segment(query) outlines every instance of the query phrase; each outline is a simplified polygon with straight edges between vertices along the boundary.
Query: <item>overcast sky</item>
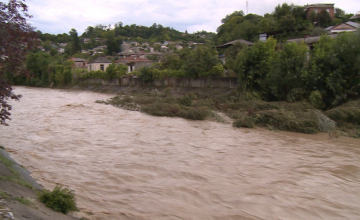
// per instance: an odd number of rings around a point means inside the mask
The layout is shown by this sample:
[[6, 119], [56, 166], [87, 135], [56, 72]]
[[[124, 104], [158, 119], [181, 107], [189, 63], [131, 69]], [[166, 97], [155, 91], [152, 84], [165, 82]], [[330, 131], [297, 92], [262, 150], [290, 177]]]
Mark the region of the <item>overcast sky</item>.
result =
[[[167, 27], [172, 27], [177, 30], [182, 31], [186, 30], [190, 33], [203, 30], [215, 32], [222, 18], [236, 10], [243, 10], [246, 14], [246, 0], [175, 0], [171, 1], [165, 0], [26, 0], [26, 3], [29, 7], [29, 13], [34, 16], [30, 21], [36, 28], [44, 33], [58, 34], [59, 33], [68, 33], [72, 27], [78, 31], [79, 35], [83, 33], [86, 27], [98, 24], [111, 25], [121, 21], [125, 25], [135, 24], [139, 25], [150, 26], [154, 23], [161, 24]], [[341, 8], [347, 13], [355, 13], [360, 10], [360, 0], [339, 0], [335, 1], [323, 0], [316, 0], [313, 2], [309, 0], [293, 0], [286, 3], [300, 5], [319, 3], [335, 3], [335, 7]], [[260, 15], [273, 12], [276, 5], [284, 3], [284, 1], [276, 0], [248, 0], [248, 12]]]

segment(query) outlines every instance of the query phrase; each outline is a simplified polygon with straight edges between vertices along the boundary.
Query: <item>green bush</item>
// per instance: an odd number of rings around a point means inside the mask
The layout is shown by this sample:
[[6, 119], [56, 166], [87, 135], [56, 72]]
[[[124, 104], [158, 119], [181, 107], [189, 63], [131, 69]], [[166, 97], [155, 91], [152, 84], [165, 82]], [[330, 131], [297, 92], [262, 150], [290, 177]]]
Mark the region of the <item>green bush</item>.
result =
[[287, 111], [273, 110], [269, 110], [265, 111], [262, 111], [256, 114], [256, 124], [267, 126], [271, 126], [275, 128], [280, 130], [297, 132], [304, 133], [316, 133], [319, 131], [318, 127], [318, 121], [316, 118], [312, 117], [311, 113], [296, 113]]
[[180, 104], [186, 106], [191, 106], [192, 104], [192, 98], [191, 96], [186, 94], [186, 96], [185, 94], [182, 98], [178, 98], [179, 105]]
[[346, 105], [345, 103], [345, 105], [326, 111], [327, 112], [323, 113], [331, 119], [337, 122], [341, 121], [344, 122], [348, 122], [348, 123], [360, 125], [360, 108], [356, 107], [352, 107], [351, 105]]
[[254, 118], [246, 115], [244, 115], [244, 116], [240, 118], [235, 121], [234, 120], [233, 126], [235, 127], [239, 127], [254, 128], [255, 126], [254, 122]]
[[198, 120], [205, 120], [207, 116], [208, 116], [210, 112], [209, 111], [206, 107], [185, 107], [181, 109], [177, 115], [177, 116], [182, 117], [187, 119]]
[[161, 103], [153, 103], [155, 104], [146, 105], [141, 107], [141, 111], [151, 115], [158, 116], [162, 116], [173, 117], [177, 116], [178, 112], [180, 111], [180, 107], [179, 106], [175, 104]]
[[60, 186], [56, 186], [52, 192], [51, 192], [47, 190], [43, 190], [39, 195], [39, 200], [45, 204], [46, 206], [55, 210], [63, 213], [66, 214], [70, 211], [76, 211], [78, 210], [76, 204], [75, 197], [72, 190], [66, 189], [68, 188], [63, 188]]
[[323, 102], [323, 98], [321, 93], [318, 90], [310, 92], [309, 101], [315, 108], [319, 109], [323, 109], [325, 107], [325, 103]]

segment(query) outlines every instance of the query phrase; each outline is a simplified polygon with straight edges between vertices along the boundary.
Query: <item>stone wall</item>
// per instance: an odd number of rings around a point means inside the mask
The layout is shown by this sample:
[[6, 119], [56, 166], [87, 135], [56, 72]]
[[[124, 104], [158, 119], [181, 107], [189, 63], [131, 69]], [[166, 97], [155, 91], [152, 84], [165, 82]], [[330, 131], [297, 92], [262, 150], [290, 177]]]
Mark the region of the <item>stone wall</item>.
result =
[[129, 86], [155, 86], [159, 87], [163, 86], [168, 87], [187, 87], [202, 88], [206, 87], [223, 88], [236, 88], [238, 84], [238, 78], [234, 77], [207, 77], [195, 79], [191, 78], [169, 78], [161, 80], [155, 80], [151, 83], [143, 83], [140, 79], [132, 77], [124, 77], [120, 79], [112, 79], [108, 80], [98, 79], [79, 79], [79, 83], [95, 84], [100, 85], [106, 85]]

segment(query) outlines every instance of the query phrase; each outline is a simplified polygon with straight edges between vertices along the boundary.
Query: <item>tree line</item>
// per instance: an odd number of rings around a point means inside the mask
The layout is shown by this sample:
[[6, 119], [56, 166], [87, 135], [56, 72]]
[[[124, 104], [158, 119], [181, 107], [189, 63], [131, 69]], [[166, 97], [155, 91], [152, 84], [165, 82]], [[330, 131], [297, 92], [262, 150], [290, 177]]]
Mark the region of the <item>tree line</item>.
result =
[[226, 65], [230, 69], [236, 73], [238, 77], [241, 89], [245, 92], [249, 92], [256, 95], [266, 101], [282, 101], [293, 102], [308, 99], [317, 107], [323, 109], [337, 106], [352, 99], [357, 99], [360, 92], [360, 31], [355, 32], [339, 34], [335, 39], [325, 35], [321, 37], [319, 43], [315, 44], [313, 50], [310, 51], [305, 43], [298, 44], [294, 42], [286, 44], [281, 47], [278, 45], [276, 39], [270, 37], [266, 42], [258, 41], [252, 46], [239, 45], [240, 49], [236, 56], [229, 60]]

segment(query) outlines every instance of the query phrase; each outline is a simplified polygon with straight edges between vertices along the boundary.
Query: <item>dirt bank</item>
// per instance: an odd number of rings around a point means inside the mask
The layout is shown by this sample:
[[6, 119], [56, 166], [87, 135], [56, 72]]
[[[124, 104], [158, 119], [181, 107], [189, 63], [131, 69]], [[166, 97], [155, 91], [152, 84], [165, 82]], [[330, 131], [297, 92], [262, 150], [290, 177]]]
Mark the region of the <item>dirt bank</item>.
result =
[[30, 172], [25, 168], [14, 161], [9, 155], [5, 149], [1, 147], [0, 152], [0, 219], [8, 220], [13, 219], [20, 220], [24, 219], [29, 220], [29, 219], [38, 220], [44, 219], [45, 220], [49, 219], [56, 220], [72, 220], [79, 219], [69, 215], [65, 215], [59, 212], [56, 212], [48, 208], [37, 199], [37, 191], [44, 189], [30, 176]]

